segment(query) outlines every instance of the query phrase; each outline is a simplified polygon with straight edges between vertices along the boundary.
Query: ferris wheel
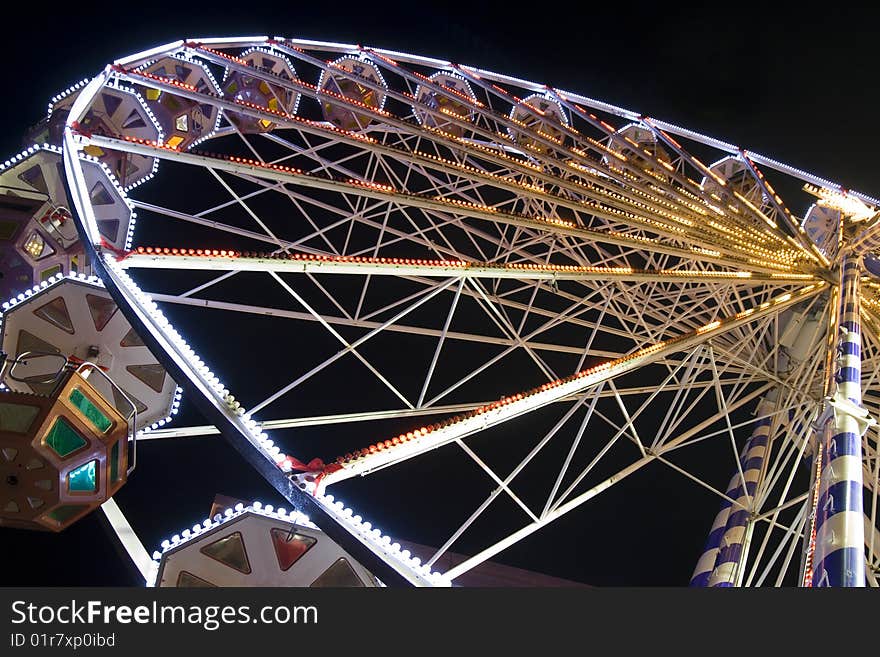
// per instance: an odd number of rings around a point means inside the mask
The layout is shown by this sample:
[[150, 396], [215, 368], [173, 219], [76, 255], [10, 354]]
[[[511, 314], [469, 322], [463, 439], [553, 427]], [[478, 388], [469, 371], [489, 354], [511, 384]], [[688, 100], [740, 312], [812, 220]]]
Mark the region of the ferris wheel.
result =
[[[103, 506], [149, 584], [189, 586], [318, 583], [454, 585], [481, 564], [560, 520], [601, 504], [622, 481], [664, 470], [717, 498], [718, 515], [688, 519], [707, 533], [706, 545], [679, 546], [694, 556], [693, 586], [877, 586], [880, 581], [880, 456], [878, 452], [880, 294], [880, 201], [764, 156], [582, 95], [451, 62], [379, 49], [283, 37], [187, 39], [117, 60], [94, 77], [53, 98], [40, 143], [5, 164], [0, 177], [34, 227], [9, 236], [20, 253], [4, 310], [3, 349], [20, 366], [32, 352], [65, 354], [106, 374], [95, 385], [112, 404], [92, 400], [106, 421], [121, 422], [132, 407], [138, 431], [130, 442], [220, 433], [295, 509], [283, 512], [259, 504], [233, 506], [171, 537], [150, 557], [120, 508], [108, 501]], [[386, 498], [397, 514], [434, 515], [441, 540], [419, 559], [369, 522]], [[129, 466], [106, 442], [93, 448], [106, 456], [58, 471], [76, 480], [98, 468]], [[212, 425], [200, 428], [168, 425], [183, 392]], [[12, 390], [47, 391], [44, 377], [32, 374], [5, 380]], [[56, 529], [96, 507], [97, 500], [67, 515], [40, 524]], [[49, 459], [68, 457], [55, 424]], [[613, 541], [614, 526], [590, 527], [597, 540]], [[689, 499], [667, 499], [667, 507], [689, 507]], [[632, 510], [619, 509], [619, 523], [633, 522]], [[464, 544], [466, 557], [444, 561]]]

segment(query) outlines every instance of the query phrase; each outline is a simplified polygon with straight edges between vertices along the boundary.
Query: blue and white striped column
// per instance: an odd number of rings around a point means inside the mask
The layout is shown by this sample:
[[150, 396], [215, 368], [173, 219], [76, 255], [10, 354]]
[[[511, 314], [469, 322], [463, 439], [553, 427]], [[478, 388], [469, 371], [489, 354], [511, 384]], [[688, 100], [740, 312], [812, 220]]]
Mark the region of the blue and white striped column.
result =
[[[727, 496], [736, 501], [736, 506], [732, 506], [720, 544], [720, 549], [715, 567], [708, 581], [708, 587], [731, 587], [737, 584], [736, 579], [743, 558], [748, 525], [753, 506], [755, 494], [768, 449], [769, 435], [772, 418], [764, 417], [755, 424], [752, 434], [744, 449], [741, 459], [742, 480], [737, 472], [732, 481], [735, 485], [727, 491]], [[767, 415], [774, 409], [772, 404], [763, 399], [758, 406], [757, 415]]]
[[[740, 468], [745, 479], [740, 478], [739, 469], [731, 479], [726, 490], [727, 497], [736, 502], [737, 506], [728, 499], [723, 500], [721, 508], [714, 521], [704, 549], [690, 581], [690, 586], [733, 586], [743, 551], [751, 505], [767, 452], [769, 433], [772, 418], [766, 417], [757, 421], [750, 437], [740, 455]], [[758, 403], [757, 415], [768, 415], [774, 406], [765, 400]]]
[[[690, 580], [689, 587], [703, 587], [707, 586], [715, 566], [720, 548], [721, 539], [724, 534], [732, 503], [724, 499], [721, 508], [715, 518], [703, 551]], [[735, 485], [738, 475], [727, 488]]]
[[859, 257], [850, 255], [843, 258], [841, 268], [839, 324], [841, 337], [836, 375], [836, 390], [831, 402], [834, 410], [834, 418], [824, 436], [824, 458], [820, 481], [816, 523], [816, 542], [814, 558], [813, 586], [865, 587], [864, 527], [862, 497], [862, 458], [861, 439], [864, 428], [864, 412], [861, 408], [861, 352], [859, 302]]

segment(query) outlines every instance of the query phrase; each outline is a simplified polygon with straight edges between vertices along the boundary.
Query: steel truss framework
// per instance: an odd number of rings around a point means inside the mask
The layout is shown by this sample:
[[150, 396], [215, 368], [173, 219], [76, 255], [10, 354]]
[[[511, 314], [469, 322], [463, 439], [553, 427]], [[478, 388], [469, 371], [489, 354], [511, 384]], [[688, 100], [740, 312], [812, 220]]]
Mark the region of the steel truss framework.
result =
[[[252, 37], [180, 41], [115, 62], [85, 86], [70, 112], [64, 140], [65, 167], [82, 234], [95, 250], [99, 273], [127, 314], [216, 426], [159, 429], [144, 437], [154, 440], [222, 432], [292, 503], [300, 505], [389, 583], [446, 583], [584, 504], [601, 505], [605, 491], [645, 468], [663, 468], [691, 481], [696, 495], [713, 494], [723, 509], [700, 565], [718, 585], [802, 584], [836, 550], [826, 494], [835, 470], [815, 478], [824, 443], [814, 435], [823, 418], [877, 414], [880, 319], [875, 283], [865, 277], [860, 296], [846, 296], [848, 320], [861, 318], [860, 401], [836, 394], [840, 262], [860, 262], [878, 231], [872, 220], [854, 225], [843, 212], [833, 248], [819, 249], [760, 169], [843, 195], [838, 185], [722, 142], [582, 96], [449, 62], [341, 44]], [[221, 108], [217, 133], [188, 151], [119, 134], [90, 134], [77, 125], [102, 86], [148, 88]], [[326, 492], [337, 487], [354, 500], [391, 466], [439, 489], [456, 487], [456, 508], [441, 513], [420, 498], [413, 513], [436, 514], [446, 533], [428, 564], [413, 563]], [[139, 221], [132, 252], [103, 250], [79, 162], [86, 146], [146, 155], [161, 162], [156, 180], [128, 192]], [[863, 584], [879, 584], [877, 430], [861, 417], [851, 450], [858, 464], [849, 474], [865, 521], [846, 525], [848, 545], [865, 548]], [[206, 92], [141, 70], [148, 63], [172, 54], [206, 64], [218, 80], [235, 72], [299, 96], [297, 114]], [[249, 64], [241, 54], [256, 47], [290, 60], [297, 77], [288, 80]], [[747, 184], [735, 185], [704, 164], [729, 154], [741, 165]], [[442, 555], [464, 543], [472, 556], [439, 577], [430, 568]], [[323, 120], [322, 106], [354, 115], [358, 127], [343, 130]], [[363, 97], [342, 96], [320, 82], [329, 77], [358, 84]], [[365, 62], [382, 74], [369, 79], [336, 62], [342, 56]], [[470, 94], [439, 85], [430, 76], [438, 70], [458, 78]], [[530, 95], [563, 109], [566, 122], [553, 122]], [[241, 117], [273, 125], [263, 133], [243, 132]], [[331, 456], [330, 448], [343, 456], [315, 466], [290, 457]], [[651, 139], [638, 141], [621, 127], [628, 121]], [[825, 570], [824, 584], [846, 584], [840, 573]], [[849, 192], [850, 202], [874, 204], [870, 197]], [[308, 427], [321, 427], [325, 437], [315, 442]], [[116, 507], [117, 526], [130, 535]], [[366, 90], [385, 102], [370, 105]]]

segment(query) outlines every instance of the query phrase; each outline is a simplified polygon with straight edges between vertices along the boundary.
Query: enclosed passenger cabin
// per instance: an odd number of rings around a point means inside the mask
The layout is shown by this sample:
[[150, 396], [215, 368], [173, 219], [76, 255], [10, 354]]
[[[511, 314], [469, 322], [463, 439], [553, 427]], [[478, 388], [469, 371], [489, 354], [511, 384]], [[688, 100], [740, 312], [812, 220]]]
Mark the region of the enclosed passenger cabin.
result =
[[[78, 124], [78, 130], [87, 133], [112, 137], [126, 137], [151, 141], [161, 141], [164, 136], [142, 96], [132, 89], [124, 87], [114, 88], [104, 87], [95, 97]], [[85, 154], [92, 157], [105, 166], [124, 190], [145, 182], [153, 175], [157, 166], [157, 159], [151, 156], [105, 148], [90, 143], [83, 149]], [[49, 133], [60, 136], [70, 110], [78, 95], [78, 91], [65, 96], [52, 105], [48, 123]]]
[[[738, 195], [760, 210], [764, 210], [768, 204], [769, 200], [764, 193], [758, 181], [744, 161], [739, 157], [731, 155], [723, 158], [710, 165], [709, 170], [713, 175], [704, 177], [701, 183], [703, 190], [712, 196], [718, 201], [729, 202], [734, 202]], [[723, 185], [719, 183], [718, 179], [724, 181]]]
[[640, 175], [645, 173], [661, 181], [667, 180], [672, 168], [671, 164], [672, 160], [669, 154], [657, 140], [653, 132], [648, 128], [638, 124], [629, 124], [619, 129], [609, 141], [609, 150], [616, 154], [620, 157], [606, 157], [606, 162], [616, 168], [637, 169]]
[[7, 166], [0, 166], [0, 298], [6, 299], [46, 280], [55, 275], [82, 271], [85, 267], [85, 257], [69, 207], [63, 183], [63, 171], [60, 150], [47, 146], [34, 146], [10, 161]]
[[518, 104], [512, 107], [509, 118], [524, 129], [511, 128], [507, 129], [510, 135], [517, 144], [535, 152], [543, 154], [553, 151], [554, 146], [563, 146], [564, 133], [560, 126], [568, 126], [568, 119], [564, 109], [554, 98], [537, 94], [526, 98]]
[[[179, 395], [177, 386], [131, 326], [105, 288], [96, 281], [59, 276], [4, 303], [0, 336], [0, 349], [14, 360], [29, 352], [52, 354], [72, 362], [92, 362], [116, 384], [112, 385], [103, 376], [93, 377], [92, 385], [125, 416], [132, 402], [137, 409], [138, 430], [165, 423], [166, 419], [176, 411]], [[26, 377], [12, 378], [7, 376], [3, 383], [16, 392], [50, 394], [55, 384], [40, 377]]]
[[257, 504], [245, 507], [240, 505], [177, 535], [171, 541], [163, 543], [156, 582], [157, 587], [372, 587], [381, 585], [374, 576], [306, 518], [296, 512], [283, 515]]
[[435, 128], [458, 137], [464, 136], [465, 128], [460, 121], [472, 122], [473, 116], [472, 105], [477, 102], [473, 91], [466, 80], [450, 73], [441, 71], [431, 75], [427, 82], [417, 87], [414, 96], [420, 105], [412, 105], [414, 114], [421, 124], [430, 128]]
[[[279, 54], [260, 48], [256, 48], [245, 52], [238, 58], [260, 75], [252, 75], [239, 69], [227, 68], [223, 84], [223, 96], [231, 100], [282, 114], [296, 114], [300, 94], [284, 83], [290, 81], [297, 81], [297, 75], [290, 61]], [[242, 133], [264, 133], [273, 130], [277, 124], [267, 118], [260, 118], [235, 112], [228, 112], [228, 117]], [[270, 81], [273, 77], [277, 79], [277, 83]]]
[[[320, 97], [322, 111], [325, 119], [340, 129], [350, 131], [362, 130], [368, 127], [372, 121], [371, 116], [352, 110], [358, 105], [370, 110], [381, 110], [384, 105], [386, 94], [376, 88], [387, 89], [387, 85], [379, 70], [369, 59], [346, 56], [331, 63], [329, 68], [323, 72], [318, 87], [323, 93]], [[350, 102], [339, 102], [333, 97], [346, 99]]]
[[[181, 150], [186, 150], [195, 143], [209, 137], [215, 131], [219, 116], [219, 109], [211, 103], [199, 103], [189, 98], [164, 90], [138, 85], [137, 89], [152, 112], [164, 135], [164, 142], [167, 146]], [[197, 92], [215, 95], [219, 95], [219, 89], [211, 73], [200, 63], [178, 57], [168, 56], [144, 66], [138, 71], [147, 75], [179, 83]]]
[[126, 417], [91, 384], [90, 379], [98, 375], [91, 365], [74, 370], [68, 367], [61, 374], [50, 396], [0, 390], [0, 526], [59, 532], [73, 524], [113, 496], [126, 481], [129, 470], [129, 448], [133, 433], [133, 413]]

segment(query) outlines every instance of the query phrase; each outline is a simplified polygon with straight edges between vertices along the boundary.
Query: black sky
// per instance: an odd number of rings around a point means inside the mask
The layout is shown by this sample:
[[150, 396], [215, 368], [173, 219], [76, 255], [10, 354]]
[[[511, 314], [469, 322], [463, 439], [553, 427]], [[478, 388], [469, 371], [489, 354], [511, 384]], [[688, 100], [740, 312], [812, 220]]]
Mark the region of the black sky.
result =
[[[81, 2], [75, 11], [46, 10], [37, 29], [9, 20], [2, 28], [8, 65], [13, 70], [0, 111], [0, 160], [18, 151], [24, 131], [41, 117], [51, 96], [115, 58], [183, 37], [265, 34], [356, 43], [448, 59], [571, 90], [697, 130], [821, 175], [876, 197], [880, 195], [876, 158], [880, 155], [880, 134], [876, 122], [878, 100], [876, 36], [880, 9], [866, 10], [829, 5], [823, 14], [803, 9], [805, 5], [763, 7], [754, 3], [649, 4], [533, 2], [531, 11], [517, 12], [513, 3], [410, 2], [404, 3], [277, 3], [213, 2], [137, 3], [143, 10], [130, 10], [123, 4]], [[215, 442], [206, 458], [205, 441], [194, 440], [176, 447], [172, 457], [167, 450], [144, 449], [138, 472], [119, 496], [120, 504], [143, 523], [149, 537], [165, 537], [204, 517], [211, 498], [183, 495], [194, 467], [209, 469], [198, 476], [204, 492], [215, 474], [214, 490], [247, 498], [271, 499], [271, 491], [253, 474], [242, 470], [230, 448]], [[5, 562], [0, 584], [136, 584], [136, 580], [95, 516], [58, 536], [0, 530]], [[643, 575], [631, 579], [649, 584], [684, 585], [701, 546], [695, 543], [676, 547], [677, 537], [664, 535], [664, 518], [634, 516], [629, 522], [643, 524], [645, 537], [672, 546], [652, 554], [637, 547], [620, 559], [647, 559], [631, 565]], [[669, 515], [692, 517], [698, 535], [707, 530], [718, 501], [702, 501], [697, 509], [685, 498], [670, 500]], [[577, 552], [562, 545], [556, 576], [582, 579]], [[566, 518], [551, 534], [563, 542], [567, 532], [584, 532], [576, 518]], [[649, 481], [626, 488], [626, 495], [652, 495]], [[508, 561], [528, 567], [526, 552], [512, 550]], [[598, 527], [590, 527], [599, 540], [614, 540]], [[592, 574], [590, 584], [618, 584]], [[666, 554], [678, 554], [676, 563], [663, 564]]]

